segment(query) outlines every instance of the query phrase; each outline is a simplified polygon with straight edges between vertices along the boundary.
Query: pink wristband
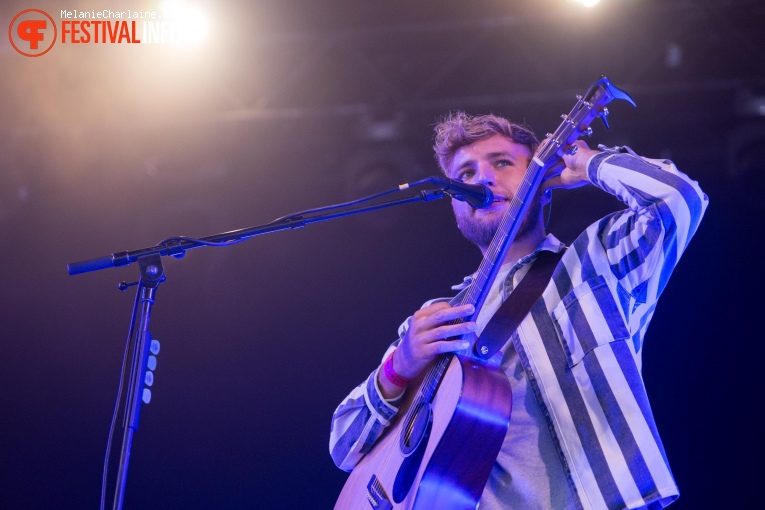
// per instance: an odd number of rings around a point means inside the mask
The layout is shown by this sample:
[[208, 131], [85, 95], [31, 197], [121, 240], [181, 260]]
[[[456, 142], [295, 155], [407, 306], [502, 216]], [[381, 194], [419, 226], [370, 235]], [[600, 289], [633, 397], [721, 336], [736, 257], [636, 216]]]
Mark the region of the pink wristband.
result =
[[387, 358], [383, 365], [383, 372], [385, 376], [390, 382], [396, 386], [401, 387], [406, 387], [411, 380], [396, 373], [393, 367], [393, 362], [392, 364], [394, 350]]

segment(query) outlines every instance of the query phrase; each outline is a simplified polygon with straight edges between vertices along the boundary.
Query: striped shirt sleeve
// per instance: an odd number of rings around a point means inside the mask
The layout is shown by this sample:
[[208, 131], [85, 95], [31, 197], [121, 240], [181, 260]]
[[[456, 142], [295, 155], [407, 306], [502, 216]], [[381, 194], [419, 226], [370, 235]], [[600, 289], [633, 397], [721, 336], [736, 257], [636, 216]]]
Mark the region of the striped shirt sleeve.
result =
[[671, 273], [696, 230], [708, 204], [708, 199], [696, 182], [678, 170], [671, 161], [641, 158], [626, 147], [619, 150], [607, 150], [593, 157], [588, 164], [588, 173], [591, 181], [600, 188], [616, 196], [627, 205], [628, 209], [603, 218], [599, 233], [610, 267], [620, 286], [634, 298], [636, 303], [649, 303], [656, 300], [664, 289]]
[[[332, 418], [329, 448], [331, 457], [338, 468], [349, 472], [371, 448], [395, 416], [403, 395], [389, 401], [384, 399], [377, 381], [378, 367], [342, 401], [335, 411]], [[389, 346], [381, 360], [380, 365], [397, 346], [405, 335], [412, 318], [411, 315], [399, 328], [399, 339]], [[423, 308], [437, 302], [448, 301], [448, 298], [430, 300], [424, 304]]]
[[[386, 401], [382, 396], [377, 380], [378, 367], [369, 375], [367, 379], [353, 390], [336, 409], [333, 415], [330, 438], [330, 454], [337, 467], [346, 471], [351, 471], [364, 454], [366, 454], [396, 414], [398, 400]], [[392, 345], [386, 352], [386, 356], [395, 349]]]

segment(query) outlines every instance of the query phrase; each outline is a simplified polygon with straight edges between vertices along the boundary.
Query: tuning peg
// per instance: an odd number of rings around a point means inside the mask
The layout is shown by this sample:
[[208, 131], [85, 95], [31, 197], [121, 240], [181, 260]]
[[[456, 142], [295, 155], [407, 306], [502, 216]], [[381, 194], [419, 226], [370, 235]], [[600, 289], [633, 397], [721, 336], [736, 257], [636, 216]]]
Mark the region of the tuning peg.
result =
[[157, 340], [152, 340], [150, 346], [150, 352], [155, 355], [159, 354], [160, 348], [160, 342]]
[[588, 137], [592, 137], [593, 135], [593, 131], [591, 127], [589, 126], [584, 130], [583, 130], [582, 134], [588, 136]]
[[151, 399], [151, 392], [148, 388], [144, 388], [143, 391], [142, 396], [142, 400], [145, 404], [149, 404], [149, 403]]
[[149, 356], [147, 364], [147, 368], [152, 371], [156, 369], [157, 361], [156, 357], [154, 356]]
[[599, 117], [602, 121], [606, 129], [610, 129], [610, 126], [607, 119], [609, 112], [608, 110], [605, 106], [602, 111], [598, 114]]
[[578, 151], [578, 146], [576, 145], [571, 145], [566, 151], [567, 154], [572, 155], [576, 154]]
[[145, 375], [145, 381], [144, 381], [147, 386], [152, 386], [154, 381], [154, 379], [153, 372], [149, 371], [147, 371]]

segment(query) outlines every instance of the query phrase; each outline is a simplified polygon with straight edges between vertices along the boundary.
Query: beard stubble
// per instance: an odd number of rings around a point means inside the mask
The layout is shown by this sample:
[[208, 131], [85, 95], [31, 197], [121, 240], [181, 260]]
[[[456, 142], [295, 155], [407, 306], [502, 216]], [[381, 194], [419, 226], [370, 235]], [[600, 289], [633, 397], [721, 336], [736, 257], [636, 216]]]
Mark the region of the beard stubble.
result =
[[[499, 227], [504, 215], [500, 215], [490, 218], [481, 218], [476, 215], [476, 210], [472, 209], [463, 209], [459, 212], [455, 209], [455, 216], [458, 227], [464, 237], [469, 241], [475, 244], [484, 251], [488, 248], [495, 234]], [[533, 201], [522, 222], [516, 238], [518, 240], [522, 239], [535, 229], [541, 217], [541, 201], [537, 195]]]

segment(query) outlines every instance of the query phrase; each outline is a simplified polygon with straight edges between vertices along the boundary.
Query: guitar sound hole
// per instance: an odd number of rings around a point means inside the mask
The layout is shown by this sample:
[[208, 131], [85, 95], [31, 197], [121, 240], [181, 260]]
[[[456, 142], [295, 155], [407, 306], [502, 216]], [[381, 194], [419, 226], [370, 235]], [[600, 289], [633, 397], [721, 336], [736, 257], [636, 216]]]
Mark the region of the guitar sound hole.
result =
[[393, 501], [399, 503], [404, 500], [409, 492], [420, 467], [429, 439], [432, 423], [432, 411], [429, 403], [421, 401], [412, 407], [400, 439], [400, 446], [404, 459], [395, 478], [392, 491]]
[[420, 402], [415, 409], [414, 413], [411, 414], [411, 418], [406, 425], [403, 436], [402, 447], [402, 453], [407, 456], [417, 449], [423, 439], [427, 436], [426, 432], [429, 431], [432, 415], [430, 405], [426, 402]]

